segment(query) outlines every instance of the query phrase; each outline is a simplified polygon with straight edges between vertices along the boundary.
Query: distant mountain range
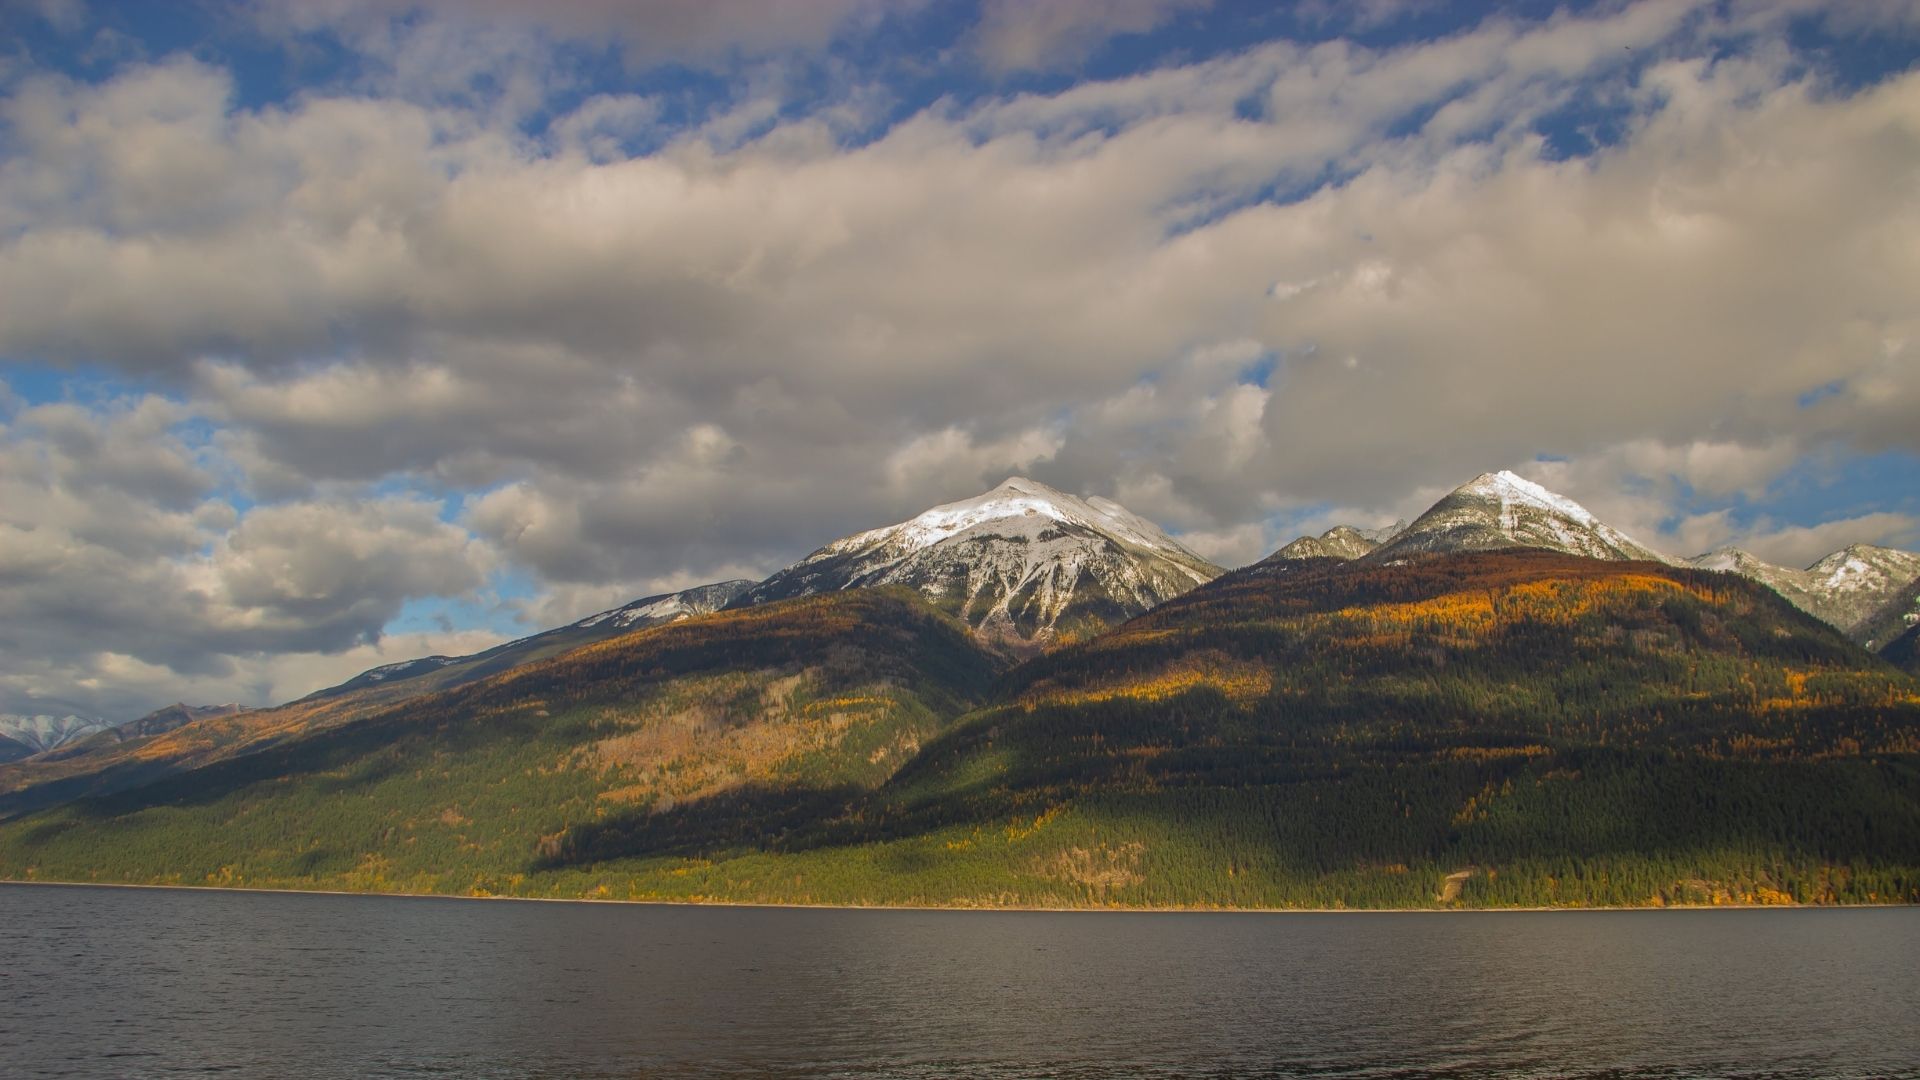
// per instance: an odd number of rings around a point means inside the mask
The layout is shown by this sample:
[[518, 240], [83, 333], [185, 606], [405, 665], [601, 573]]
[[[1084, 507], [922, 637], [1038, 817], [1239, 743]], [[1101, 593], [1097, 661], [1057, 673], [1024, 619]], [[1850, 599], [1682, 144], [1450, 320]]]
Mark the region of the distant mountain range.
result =
[[[309, 696], [313, 700], [359, 693], [388, 701], [461, 684], [626, 631], [732, 608], [830, 591], [895, 584], [912, 588], [974, 629], [983, 640], [1022, 656], [1117, 625], [1224, 573], [1152, 524], [1106, 498], [1074, 496], [1026, 478], [1014, 477], [980, 496], [932, 508], [910, 520], [836, 540], [761, 582], [735, 580], [654, 596], [467, 657], [433, 656], [376, 668]], [[1414, 521], [1379, 529], [1338, 525], [1317, 536], [1301, 536], [1267, 557], [1267, 561], [1323, 558], [1387, 560], [1420, 554], [1530, 547], [1600, 559], [1634, 559], [1681, 564], [1606, 525], [1580, 505], [1506, 470], [1481, 475], [1441, 499]], [[1920, 555], [1858, 544], [1824, 559], [1805, 572], [1778, 568], [1730, 547], [1683, 563], [1742, 574], [1775, 589], [1796, 605], [1865, 642], [1889, 642], [1910, 624], [1901, 617], [1920, 608]]]
[[1340, 525], [1317, 537], [1302, 536], [1268, 557], [1268, 562], [1330, 557], [1384, 563], [1416, 553], [1471, 552], [1523, 546], [1606, 560], [1643, 560], [1737, 574], [1768, 586], [1799, 608], [1846, 633], [1871, 651], [1883, 649], [1920, 620], [1920, 554], [1869, 545], [1852, 545], [1799, 570], [1775, 566], [1737, 548], [1727, 547], [1684, 560], [1657, 552], [1604, 523], [1579, 504], [1512, 473], [1505, 471], [1483, 474], [1444, 497], [1412, 523], [1374, 534]]
[[[1014, 477], [982, 495], [933, 508], [907, 521], [838, 539], [763, 581], [731, 580], [645, 598], [466, 657], [430, 656], [376, 667], [300, 701], [363, 707], [459, 686], [633, 630], [740, 607], [816, 593], [889, 584], [905, 585], [967, 624], [985, 641], [1023, 656], [1113, 627], [1226, 572], [1111, 500], [1073, 496], [1030, 479]], [[1485, 473], [1449, 493], [1412, 522], [1374, 529], [1340, 524], [1317, 536], [1300, 536], [1267, 557], [1263, 564], [1325, 558], [1382, 561], [1413, 555], [1529, 547], [1600, 559], [1646, 560], [1739, 574], [1761, 583], [1875, 651], [1885, 649], [1920, 620], [1920, 554], [1855, 544], [1800, 570], [1778, 567], [1731, 546], [1681, 561], [1653, 550], [1601, 521], [1579, 504], [1508, 471]], [[92, 717], [0, 716], [0, 763], [80, 741], [116, 725]], [[125, 733], [158, 734], [134, 723]]]
[[0, 766], [0, 820], [0, 877], [793, 902], [1249, 906], [1920, 901], [1920, 559], [1906, 552], [1855, 546], [1795, 572], [1728, 550], [1685, 562], [1657, 554], [1567, 499], [1507, 472], [1464, 484], [1406, 526], [1305, 536], [1246, 569], [1225, 573], [1119, 506], [1015, 478], [988, 493], [832, 543], [760, 583], [734, 581], [653, 597], [475, 655], [391, 664], [276, 709], [172, 710]]
[[61, 717], [0, 715], [0, 763], [38, 755], [44, 762], [86, 753], [91, 750], [157, 735], [202, 718], [232, 715], [250, 710], [240, 705], [197, 706], [174, 704], [121, 724], [69, 715]]
[[1767, 585], [1804, 610], [1841, 630], [1871, 650], [1884, 647], [1920, 620], [1920, 554], [1869, 545], [1851, 545], [1817, 561], [1802, 571], [1771, 565], [1737, 548], [1721, 548], [1687, 561], [1692, 566], [1741, 574]]
[[15, 760], [50, 750], [105, 730], [112, 726], [105, 721], [73, 715], [28, 715], [0, 714], [0, 762]]

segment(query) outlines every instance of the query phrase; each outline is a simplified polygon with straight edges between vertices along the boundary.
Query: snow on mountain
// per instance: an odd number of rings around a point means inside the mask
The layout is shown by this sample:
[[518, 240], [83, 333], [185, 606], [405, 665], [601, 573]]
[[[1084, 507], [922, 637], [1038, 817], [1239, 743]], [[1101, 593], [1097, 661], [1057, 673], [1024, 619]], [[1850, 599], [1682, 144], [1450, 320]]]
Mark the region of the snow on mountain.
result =
[[1687, 565], [1698, 569], [1735, 573], [1768, 586], [1802, 609], [1812, 611], [1819, 601], [1808, 572], [1773, 565], [1739, 548], [1726, 546], [1686, 560]]
[[112, 725], [106, 721], [70, 715], [39, 714], [35, 715], [0, 714], [0, 735], [29, 748], [33, 753], [41, 753], [109, 729]]
[[571, 627], [584, 629], [604, 626], [623, 629], [650, 626], [720, 610], [753, 586], [753, 582], [744, 579], [699, 586], [676, 593], [653, 596], [634, 601], [622, 607], [599, 613], [574, 623]]
[[1075, 497], [1029, 479], [1013, 477], [986, 494], [935, 507], [910, 520], [836, 540], [754, 587], [733, 603], [737, 606], [848, 588], [888, 585], [910, 586], [973, 627], [981, 636], [1020, 647], [1045, 645], [1064, 633], [1112, 625], [1215, 578], [1223, 571], [1173, 540], [1157, 527], [1108, 499]]
[[1352, 528], [1353, 532], [1376, 545], [1383, 544], [1397, 536], [1407, 528], [1409, 523], [1405, 519], [1401, 519], [1389, 526], [1376, 528]]
[[1480, 551], [1517, 546], [1543, 548], [1599, 559], [1673, 561], [1668, 557], [1642, 545], [1604, 523], [1580, 505], [1508, 471], [1483, 474], [1444, 497], [1402, 531], [1365, 557], [1376, 562], [1422, 552]]
[[251, 711], [249, 707], [237, 704], [194, 706], [177, 703], [156, 710], [135, 720], [105, 727], [45, 751], [41, 759], [48, 762], [74, 758], [130, 741], [163, 734], [202, 718], [230, 716]]
[[1600, 559], [1642, 559], [1739, 574], [1768, 586], [1797, 607], [1834, 626], [1871, 649], [1884, 647], [1920, 622], [1920, 554], [1869, 545], [1852, 545], [1800, 570], [1776, 566], [1738, 548], [1725, 547], [1680, 561], [1646, 547], [1600, 521], [1580, 504], [1507, 471], [1483, 474], [1447, 495], [1409, 525], [1387, 530], [1376, 547], [1369, 532], [1340, 526], [1317, 537], [1300, 537], [1264, 560], [1263, 564], [1322, 557], [1383, 561], [1423, 552], [1476, 551], [1518, 546], [1543, 548]]
[[673, 593], [649, 596], [561, 627], [511, 641], [471, 656], [430, 656], [371, 668], [338, 685], [317, 691], [304, 700], [331, 697], [361, 691], [373, 691], [386, 700], [454, 686], [626, 632], [719, 610], [755, 584], [751, 581], [737, 580], [703, 585]]
[[1737, 573], [1767, 585], [1799, 608], [1831, 624], [1871, 649], [1887, 644], [1920, 620], [1920, 554], [1869, 545], [1853, 545], [1822, 558], [1804, 570], [1776, 566], [1736, 548], [1721, 548], [1686, 561], [1691, 567]]
[[1350, 560], [1360, 558], [1380, 546], [1381, 540], [1370, 537], [1363, 530], [1342, 525], [1333, 527], [1317, 537], [1303, 535], [1268, 556], [1268, 560], [1282, 561], [1329, 557]]

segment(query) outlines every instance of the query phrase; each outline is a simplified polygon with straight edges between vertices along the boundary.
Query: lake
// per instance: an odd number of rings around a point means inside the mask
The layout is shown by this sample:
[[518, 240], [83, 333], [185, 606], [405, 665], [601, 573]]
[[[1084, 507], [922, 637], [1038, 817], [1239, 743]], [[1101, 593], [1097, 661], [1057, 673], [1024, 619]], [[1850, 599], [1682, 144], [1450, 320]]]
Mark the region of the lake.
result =
[[1344, 914], [983, 913], [706, 908], [0, 885], [0, 1070], [11, 1076], [144, 1076], [211, 1073], [275, 1077], [1123, 1077], [1920, 1077], [1920, 909]]

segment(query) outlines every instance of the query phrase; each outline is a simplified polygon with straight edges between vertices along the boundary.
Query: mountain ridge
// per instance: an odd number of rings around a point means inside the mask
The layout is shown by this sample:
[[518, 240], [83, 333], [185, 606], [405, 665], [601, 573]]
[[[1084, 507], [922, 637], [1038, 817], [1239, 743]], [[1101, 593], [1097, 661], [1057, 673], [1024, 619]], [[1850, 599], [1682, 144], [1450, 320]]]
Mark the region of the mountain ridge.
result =
[[1875, 545], [1853, 544], [1821, 558], [1802, 570], [1773, 565], [1741, 549], [1724, 546], [1686, 561], [1689, 565], [1702, 569], [1736, 573], [1767, 584], [1797, 606], [1837, 627], [1871, 651], [1889, 646], [1906, 628], [1920, 621], [1920, 554]]
[[1674, 557], [1645, 546], [1606, 524], [1578, 503], [1508, 471], [1485, 473], [1441, 498], [1412, 523], [1395, 527], [1376, 543], [1367, 531], [1339, 524], [1318, 537], [1302, 536], [1267, 556], [1263, 563], [1331, 558], [1387, 561], [1421, 553], [1493, 550], [1503, 547], [1527, 547], [1605, 559], [1642, 560], [1736, 574], [1769, 586], [1795, 606], [1836, 627], [1872, 651], [1888, 648], [1908, 627], [1920, 622], [1920, 554], [1870, 544], [1851, 544], [1799, 570], [1777, 566], [1730, 544], [1690, 558]]
[[474, 654], [455, 657], [437, 655], [396, 662], [369, 669], [344, 682], [312, 692], [296, 701], [313, 701], [373, 690], [386, 697], [409, 692], [416, 681], [431, 680], [425, 688], [437, 689], [470, 681], [523, 663], [624, 632], [717, 611], [754, 583], [744, 580], [730, 580], [644, 597], [568, 624], [516, 639]]

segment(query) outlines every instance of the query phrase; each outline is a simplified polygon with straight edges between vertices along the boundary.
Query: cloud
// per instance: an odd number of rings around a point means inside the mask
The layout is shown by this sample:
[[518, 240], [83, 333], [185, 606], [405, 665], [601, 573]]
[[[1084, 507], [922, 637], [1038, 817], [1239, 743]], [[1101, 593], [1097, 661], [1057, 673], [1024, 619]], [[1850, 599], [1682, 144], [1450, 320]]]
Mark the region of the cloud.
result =
[[483, 629], [448, 632], [389, 634], [379, 640], [332, 652], [287, 652], [242, 654], [221, 671], [182, 671], [123, 653], [106, 651], [56, 659], [30, 655], [14, 659], [0, 673], [0, 701], [122, 722], [137, 718], [159, 706], [178, 701], [193, 704], [232, 703], [260, 706], [290, 701], [325, 687], [336, 685], [369, 668], [430, 655], [469, 655], [501, 643], [504, 636]]
[[366, 34], [390, 30], [393, 25], [444, 24], [463, 30], [479, 29], [500, 34], [539, 32], [566, 39], [618, 41], [632, 64], [717, 62], [737, 55], [756, 56], [792, 50], [818, 50], [844, 34], [872, 27], [890, 11], [910, 10], [918, 4], [867, 0], [808, 0], [802, 3], [765, 3], [760, 0], [651, 0], [643, 5], [619, 0], [550, 0], [536, 5], [509, 0], [266, 0], [258, 5], [257, 16], [267, 32], [329, 30], [363, 41]]
[[312, 502], [272, 505], [249, 511], [220, 541], [207, 561], [188, 570], [197, 592], [216, 601], [228, 630], [292, 636], [296, 646], [317, 647], [375, 638], [407, 598], [471, 593], [483, 583], [490, 558], [485, 548], [463, 530], [440, 520], [436, 503], [392, 497], [347, 504]]
[[976, 443], [973, 436], [957, 427], [948, 427], [938, 432], [918, 437], [896, 450], [885, 463], [889, 487], [908, 497], [927, 491], [944, 491], [989, 487], [1006, 477], [1030, 471], [1036, 463], [1052, 458], [1059, 451], [1059, 437], [1043, 429], [1032, 429], [984, 444]]
[[10, 699], [17, 694], [126, 717], [165, 701], [173, 686], [279, 687], [294, 670], [339, 670], [326, 656], [378, 648], [384, 629], [411, 599], [475, 595], [498, 565], [490, 547], [440, 518], [438, 502], [403, 496], [320, 498], [239, 509], [218, 487], [228, 468], [211, 445], [191, 437], [191, 415], [178, 403], [147, 396], [90, 407], [64, 403], [23, 408], [0, 433], [0, 647], [9, 680], [0, 680], [0, 710], [35, 711], [35, 702]]
[[986, 0], [976, 32], [975, 50], [991, 69], [1002, 72], [1074, 68], [1111, 37], [1152, 31], [1183, 12], [1211, 6], [1211, 0], [1050, 0]]
[[1911, 549], [1920, 543], [1920, 516], [1890, 512], [1878, 512], [1855, 517], [1824, 522], [1814, 526], [1775, 525], [1766, 522], [1736, 538], [1735, 543], [1776, 564], [1792, 567], [1804, 567], [1850, 544], [1865, 543]]

